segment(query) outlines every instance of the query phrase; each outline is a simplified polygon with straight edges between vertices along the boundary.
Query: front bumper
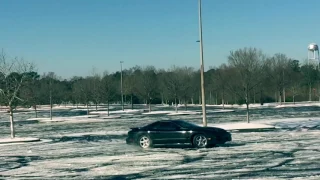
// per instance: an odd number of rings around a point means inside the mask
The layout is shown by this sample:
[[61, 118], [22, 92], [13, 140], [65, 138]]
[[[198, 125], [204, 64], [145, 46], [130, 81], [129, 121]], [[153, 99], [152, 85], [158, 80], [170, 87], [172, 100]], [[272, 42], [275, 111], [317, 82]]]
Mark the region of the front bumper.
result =
[[219, 136], [208, 137], [208, 144], [212, 144], [210, 145], [217, 144], [224, 144], [225, 142], [232, 141], [232, 137], [230, 133], [226, 133], [228, 134], [224, 134]]
[[134, 144], [135, 142], [134, 138], [132, 137], [127, 137], [126, 140], [126, 144]]
[[225, 134], [223, 137], [222, 135], [222, 140], [226, 142], [231, 141], [232, 141], [232, 137], [231, 133], [229, 133]]

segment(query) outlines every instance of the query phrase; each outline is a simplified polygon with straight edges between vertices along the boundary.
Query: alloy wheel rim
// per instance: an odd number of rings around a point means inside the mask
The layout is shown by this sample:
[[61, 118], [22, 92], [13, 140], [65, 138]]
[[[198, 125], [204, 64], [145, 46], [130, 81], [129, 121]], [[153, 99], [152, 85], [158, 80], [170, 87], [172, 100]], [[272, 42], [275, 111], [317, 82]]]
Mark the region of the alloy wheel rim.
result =
[[140, 137], [140, 146], [144, 148], [145, 148], [149, 147], [150, 143], [149, 138], [145, 136], [144, 135], [141, 139]]
[[196, 139], [196, 143], [198, 147], [205, 147], [207, 144], [207, 138], [203, 136], [198, 136]]

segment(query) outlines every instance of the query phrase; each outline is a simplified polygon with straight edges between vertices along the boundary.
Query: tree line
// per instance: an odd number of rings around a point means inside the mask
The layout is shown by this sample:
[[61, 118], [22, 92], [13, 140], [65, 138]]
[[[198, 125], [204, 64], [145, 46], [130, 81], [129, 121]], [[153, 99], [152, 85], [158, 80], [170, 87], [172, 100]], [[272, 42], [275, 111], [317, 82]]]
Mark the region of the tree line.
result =
[[[284, 102], [309, 101], [320, 100], [320, 75], [318, 66], [306, 61], [302, 62], [288, 57], [284, 54], [278, 53], [271, 56], [264, 54], [261, 50], [254, 48], [243, 48], [230, 52], [226, 62], [217, 67], [212, 67], [204, 73], [205, 79], [206, 104], [222, 104], [222, 108], [226, 104], [247, 104], [247, 119], [249, 123], [249, 103], [255, 103]], [[33, 107], [36, 112], [37, 105], [60, 104], [93, 105], [97, 108], [99, 104], [121, 103], [121, 71], [111, 73], [106, 72], [99, 74], [93, 70], [91, 74], [85, 77], [76, 76], [69, 79], [63, 79], [53, 72], [49, 72], [41, 75], [37, 72], [34, 65], [17, 58], [11, 59], [2, 51], [0, 59], [0, 79], [1, 105], [8, 107], [11, 122], [13, 125], [13, 111], [16, 106]], [[167, 69], [158, 69], [153, 66], [136, 66], [122, 71], [123, 82], [122, 86], [124, 102], [134, 108], [134, 104], [147, 104], [151, 112], [151, 104], [184, 104], [186, 109], [188, 104], [201, 104], [200, 70], [192, 67], [174, 66]], [[206, 64], [211, 64], [210, 60], [206, 60]]]

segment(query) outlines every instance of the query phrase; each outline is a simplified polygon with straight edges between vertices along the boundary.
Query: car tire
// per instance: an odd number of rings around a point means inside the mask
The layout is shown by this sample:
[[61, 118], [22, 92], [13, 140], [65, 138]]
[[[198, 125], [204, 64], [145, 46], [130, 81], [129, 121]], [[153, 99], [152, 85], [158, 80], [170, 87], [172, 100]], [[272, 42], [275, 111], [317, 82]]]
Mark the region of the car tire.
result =
[[142, 148], [144, 149], [152, 147], [152, 142], [151, 138], [147, 135], [141, 135], [138, 139], [138, 145]]
[[208, 140], [205, 135], [201, 134], [198, 134], [194, 136], [192, 142], [194, 147], [199, 148], [204, 148], [208, 147]]

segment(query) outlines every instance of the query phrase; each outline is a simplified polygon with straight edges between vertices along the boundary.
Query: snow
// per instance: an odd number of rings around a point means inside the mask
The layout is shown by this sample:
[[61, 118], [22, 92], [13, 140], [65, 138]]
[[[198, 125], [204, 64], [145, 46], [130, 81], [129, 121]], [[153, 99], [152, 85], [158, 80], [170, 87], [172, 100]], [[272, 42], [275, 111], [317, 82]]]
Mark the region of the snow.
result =
[[221, 128], [227, 130], [257, 130], [270, 129], [274, 129], [275, 127], [275, 126], [263, 124], [253, 123], [227, 123], [225, 124], [207, 124], [207, 126], [216, 127]]
[[15, 143], [27, 142], [31, 142], [40, 141], [40, 139], [39, 138], [23, 137], [24, 138], [20, 137], [17, 137], [13, 138], [0, 138], [0, 144]]
[[111, 115], [109, 116], [102, 116], [99, 118], [106, 119], [117, 119], [122, 117], [120, 116]]
[[[143, 110], [136, 109], [132, 110], [125, 109], [124, 111], [120, 110], [114, 111], [109, 111], [109, 114], [117, 114], [132, 113], [136, 113], [143, 112]], [[108, 111], [91, 111], [90, 114], [108, 114]]]
[[172, 111], [150, 111], [152, 112], [141, 113], [144, 115], [155, 115], [168, 114], [174, 112]]
[[210, 113], [220, 113], [229, 112], [233, 112], [236, 110], [226, 109], [220, 109], [218, 110], [209, 110], [205, 112]]
[[32, 120], [36, 120], [46, 122], [44, 121], [64, 121], [72, 119], [73, 120], [75, 118], [79, 119], [94, 118], [99, 117], [99, 115], [79, 115], [81, 116], [77, 116], [63, 117], [52, 117], [52, 120], [49, 118], [40, 117], [36, 118], [28, 118], [27, 120], [31, 121]]
[[126, 135], [127, 133], [127, 131], [98, 131], [94, 132], [90, 132], [78, 133], [73, 133], [59, 134], [60, 136], [71, 137], [78, 137], [90, 135]]
[[83, 115], [79, 116], [72, 116], [75, 118], [95, 118], [100, 116], [98, 115]]
[[52, 119], [48, 118], [38, 119], [39, 122], [61, 122], [69, 120], [68, 119], [61, 117], [53, 117]]
[[[35, 119], [33, 114], [16, 114], [16, 132], [19, 137], [39, 137], [42, 143], [2, 144], [0, 150], [0, 177], [4, 179], [256, 179], [320, 179], [320, 153], [319, 149], [320, 143], [320, 132], [318, 128], [320, 124], [320, 107], [311, 108], [307, 107], [299, 108], [277, 108], [273, 107], [262, 109], [258, 108], [251, 110], [251, 124], [245, 123], [245, 110], [240, 109], [234, 112], [218, 113], [209, 113], [208, 120], [208, 126], [223, 127], [227, 129], [242, 128], [253, 128], [278, 127], [270, 132], [242, 132], [232, 131], [232, 142], [212, 148], [197, 149], [187, 146], [182, 148], [174, 146], [164, 147], [157, 147], [143, 150], [135, 146], [125, 144], [125, 138], [130, 127], [143, 123], [147, 124], [156, 120], [177, 119], [183, 119], [198, 124], [202, 122], [201, 114], [197, 114], [200, 110], [195, 108], [187, 112], [197, 112], [187, 116], [181, 115], [169, 116], [162, 114], [155, 116], [133, 112], [124, 114], [115, 113], [110, 116], [121, 116], [121, 119], [102, 119], [106, 114], [98, 114], [79, 116], [79, 114], [69, 117], [53, 117], [54, 120], [62, 120], [58, 123], [44, 123], [30, 122], [26, 124], [20, 122], [27, 119]], [[4, 123], [0, 123], [0, 137], [6, 137], [10, 134], [9, 127]], [[48, 120], [47, 115], [39, 113], [37, 120]], [[8, 115], [0, 114], [1, 122], [8, 122]], [[156, 112], [166, 111], [167, 109], [154, 108]], [[213, 107], [208, 107], [208, 111], [220, 111]], [[136, 109], [142, 113], [142, 109]]]
[[[193, 115], [200, 114], [203, 112], [199, 111], [182, 111], [180, 110], [177, 112], [173, 110], [171, 111], [161, 111], [157, 110], [155, 111], [143, 113], [141, 114], [146, 115], [167, 115], [171, 116], [178, 115]], [[210, 113], [220, 113], [229, 112], [233, 112], [236, 110], [226, 109], [218, 109], [216, 110], [209, 110], [205, 112]]]
[[[255, 103], [249, 104], [249, 108], [253, 109], [260, 108], [277, 108], [296, 107], [305, 107], [316, 106], [320, 106], [320, 102], [311, 102], [307, 101], [305, 102], [301, 102], [295, 103], [291, 102], [281, 103], [281, 104], [277, 102], [271, 103], [265, 103], [262, 105], [259, 103]], [[241, 109], [245, 109], [247, 105], [243, 104], [239, 105], [240, 104], [222, 104], [216, 105], [208, 104], [205, 106], [209, 107], [222, 108], [228, 108], [228, 109], [232, 108]], [[188, 107], [198, 107], [202, 105], [196, 104], [188, 104]]]
[[47, 118], [40, 117], [36, 118], [28, 118], [27, 120], [31, 121], [34, 120], [50, 120], [50, 118]]
[[274, 119], [268, 120], [268, 119], [256, 121], [257, 122], [262, 122], [265, 124], [272, 125], [279, 128], [286, 129], [293, 129], [291, 128], [300, 129], [306, 128], [308, 129], [320, 127], [320, 118], [318, 117], [308, 117], [306, 118], [290, 118], [278, 119]]
[[[320, 142], [317, 138], [320, 134], [319, 132], [300, 132], [293, 134], [282, 132], [274, 132], [270, 133], [262, 132], [254, 133], [239, 133], [234, 136], [234, 142], [214, 148], [200, 149], [200, 150], [189, 148], [156, 148], [144, 150], [129, 145], [125, 145], [122, 138], [113, 137], [112, 141], [89, 141], [86, 143], [74, 141], [44, 143], [36, 145], [25, 144], [17, 147], [15, 151], [9, 151], [13, 146], [4, 146], [0, 150], [2, 154], [0, 172], [3, 177], [28, 179], [38, 177], [56, 179], [62, 178], [66, 179], [99, 179], [97, 178], [110, 179], [119, 177], [130, 179], [175, 179], [179, 178], [186, 179], [237, 179], [241, 177], [244, 179], [276, 179], [283, 178], [288, 179], [296, 177], [315, 178], [320, 178], [318, 168], [320, 164], [320, 153], [318, 149]], [[63, 136], [77, 137], [90, 134], [67, 134]], [[21, 161], [27, 162], [25, 166], [19, 166]], [[95, 133], [97, 135], [104, 135], [105, 131]], [[15, 166], [19, 168], [9, 168]]]
[[[88, 107], [83, 105], [74, 106], [72, 105], [53, 105], [52, 109], [54, 110], [52, 111], [67, 110], [74, 111], [85, 110], [89, 109], [90, 110], [94, 110], [96, 109], [96, 106], [94, 105]], [[37, 105], [37, 111], [41, 112], [42, 111], [49, 111], [50, 109], [50, 105]], [[17, 110], [20, 111], [34, 111], [34, 108], [32, 107], [28, 108], [18, 107]], [[107, 110], [108, 108], [106, 106], [108, 105], [98, 105], [97, 108], [100, 110]], [[109, 106], [109, 110], [112, 109], [116, 108], [115, 107], [111, 106]], [[6, 108], [5, 106], [4, 108]]]
[[320, 106], [320, 103], [318, 102], [309, 102], [307, 103], [300, 103], [290, 104], [286, 104], [276, 105], [275, 108], [279, 108], [290, 107], [305, 107], [316, 106]]
[[163, 104], [159, 105], [154, 106], [156, 107], [170, 107], [170, 105], [168, 104]]
[[[73, 107], [58, 106], [53, 106], [52, 109], [55, 110], [69, 110]], [[50, 106], [37, 106], [37, 111], [48, 111], [50, 110]], [[18, 110], [29, 110], [34, 111], [34, 108], [32, 107], [30, 108], [18, 108]]]
[[[112, 115], [108, 116], [92, 115], [82, 115], [80, 116], [61, 117], [53, 117], [52, 119], [48, 118], [32, 118], [26, 119], [30, 121], [32, 120], [36, 120], [40, 122], [70, 122], [74, 123], [81, 122], [99, 122], [103, 120], [101, 119], [114, 119], [121, 118], [121, 116]], [[91, 119], [88, 119], [89, 118]]]
[[[52, 119], [48, 118], [37, 118], [36, 120], [42, 123], [57, 123], [55, 122], [64, 123], [88, 123], [101, 122], [105, 121], [103, 119], [93, 118], [83, 117], [85, 118], [80, 118], [77, 116], [73, 116], [75, 117], [53, 117]], [[33, 120], [32, 117], [31, 120]]]
[[180, 115], [189, 115], [200, 114], [200, 112], [188, 111], [179, 111], [177, 112], [172, 112], [168, 114], [169, 116]]
[[[88, 113], [93, 114], [108, 114], [108, 111], [91, 111]], [[109, 113], [111, 112], [110, 110]]]

